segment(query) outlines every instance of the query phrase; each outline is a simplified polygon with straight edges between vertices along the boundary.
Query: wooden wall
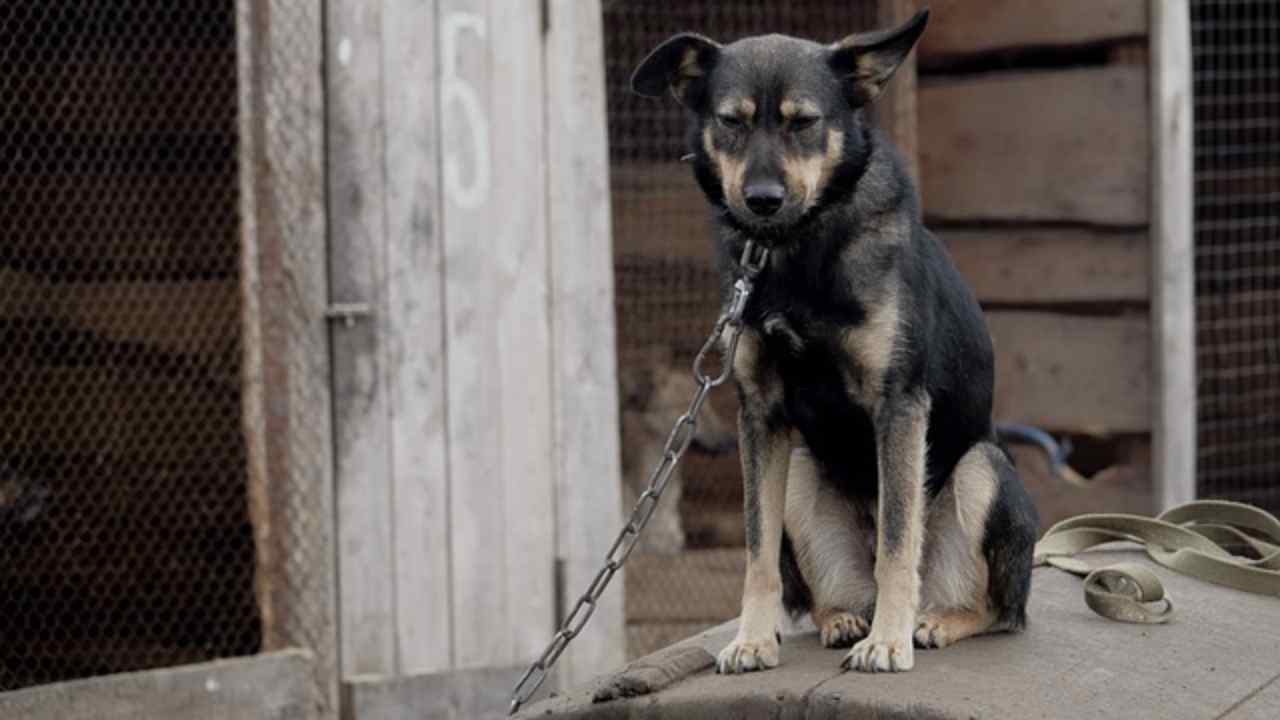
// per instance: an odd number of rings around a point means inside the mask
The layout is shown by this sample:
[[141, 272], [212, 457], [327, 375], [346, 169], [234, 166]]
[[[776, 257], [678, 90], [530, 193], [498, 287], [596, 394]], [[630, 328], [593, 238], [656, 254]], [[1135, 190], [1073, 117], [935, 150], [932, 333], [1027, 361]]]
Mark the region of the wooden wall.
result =
[[921, 187], [928, 224], [942, 237], [984, 305], [997, 351], [997, 420], [1030, 422], [1076, 440], [1075, 464], [1098, 479], [1091, 491], [1071, 491], [1043, 475], [1043, 462], [1031, 453], [1019, 453], [1021, 464], [1047, 522], [1083, 510], [1146, 510], [1150, 503], [1149, 464], [1152, 421], [1150, 167], [1150, 119], [1147, 52], [1147, 3], [1130, 0], [1091, 0], [1080, 4], [1049, 0], [942, 0], [931, 3], [934, 13], [919, 50], [918, 116]]
[[[617, 435], [617, 414], [599, 3], [393, 0], [377, 3], [328, 0], [326, 37], [332, 300], [359, 311], [333, 330], [340, 627], [342, 675], [391, 677], [528, 663], [541, 653], [569, 599], [585, 589], [620, 525]], [[562, 678], [574, 683], [622, 660], [621, 591], [615, 588], [561, 662]]]

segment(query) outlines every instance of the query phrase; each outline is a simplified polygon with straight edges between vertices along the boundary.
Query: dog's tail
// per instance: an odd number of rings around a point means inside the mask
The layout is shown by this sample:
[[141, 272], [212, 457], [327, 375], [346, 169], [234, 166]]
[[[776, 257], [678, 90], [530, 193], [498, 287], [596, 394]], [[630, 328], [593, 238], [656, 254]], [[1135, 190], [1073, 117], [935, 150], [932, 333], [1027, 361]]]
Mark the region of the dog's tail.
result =
[[983, 553], [988, 565], [988, 592], [992, 610], [996, 613], [995, 628], [1013, 631], [1022, 630], [1026, 624], [1026, 606], [1030, 592], [1031, 572], [1035, 541], [1039, 526], [1038, 513], [1019, 476], [1008, 453], [1002, 448], [990, 446], [988, 454], [997, 479], [996, 493], [989, 512], [983, 544]]

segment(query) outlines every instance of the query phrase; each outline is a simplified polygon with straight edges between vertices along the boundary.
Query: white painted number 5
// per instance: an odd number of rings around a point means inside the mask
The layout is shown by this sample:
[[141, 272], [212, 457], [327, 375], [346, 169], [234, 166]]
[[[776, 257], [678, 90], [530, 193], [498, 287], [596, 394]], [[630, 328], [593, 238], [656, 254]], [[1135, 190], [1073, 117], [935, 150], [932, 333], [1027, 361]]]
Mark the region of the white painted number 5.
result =
[[463, 113], [463, 121], [468, 129], [473, 142], [472, 162], [474, 168], [470, 183], [464, 183], [457, 144], [445, 141], [444, 180], [446, 190], [451, 200], [461, 207], [470, 209], [480, 207], [487, 198], [490, 184], [490, 161], [488, 125], [480, 100], [474, 88], [458, 75], [458, 38], [464, 30], [470, 30], [483, 42], [486, 34], [485, 17], [468, 13], [451, 13], [444, 18], [442, 50], [443, 48], [442, 109], [446, 113], [455, 103]]

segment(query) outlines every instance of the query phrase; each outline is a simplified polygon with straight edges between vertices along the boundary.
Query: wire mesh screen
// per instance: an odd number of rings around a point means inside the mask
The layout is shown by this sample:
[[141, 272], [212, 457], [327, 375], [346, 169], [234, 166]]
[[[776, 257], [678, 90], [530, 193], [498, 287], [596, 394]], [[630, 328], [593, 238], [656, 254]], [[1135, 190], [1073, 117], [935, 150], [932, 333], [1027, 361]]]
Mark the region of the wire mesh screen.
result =
[[[676, 162], [684, 152], [684, 111], [673, 101], [638, 97], [629, 91], [629, 74], [648, 52], [677, 31], [697, 31], [725, 43], [751, 34], [785, 33], [827, 42], [875, 25], [876, 3], [835, 0], [786, 4], [762, 1], [653, 3], [641, 0], [604, 0], [604, 12], [613, 221], [624, 484], [624, 498], [636, 498], [675, 418], [684, 410], [695, 387], [689, 377], [692, 359], [714, 320], [719, 305], [719, 285], [712, 267], [709, 213], [688, 167]], [[731, 392], [723, 389], [712, 401], [684, 467], [672, 480], [638, 553], [628, 566], [627, 591], [628, 653], [634, 657], [737, 615], [742, 584], [742, 502], [740, 472], [733, 441], [736, 406]]]
[[260, 647], [261, 625], [254, 594], [254, 545], [246, 498], [245, 448], [241, 428], [236, 26], [234, 0], [84, 0], [77, 2], [0, 2], [0, 104], [0, 221], [6, 236], [0, 247], [0, 424], [0, 690], [65, 679], [251, 653]]
[[1280, 4], [1272, 0], [1195, 0], [1191, 3], [1194, 61], [1196, 226], [1195, 231], [1198, 388], [1198, 489], [1201, 496], [1237, 499], [1280, 511]]

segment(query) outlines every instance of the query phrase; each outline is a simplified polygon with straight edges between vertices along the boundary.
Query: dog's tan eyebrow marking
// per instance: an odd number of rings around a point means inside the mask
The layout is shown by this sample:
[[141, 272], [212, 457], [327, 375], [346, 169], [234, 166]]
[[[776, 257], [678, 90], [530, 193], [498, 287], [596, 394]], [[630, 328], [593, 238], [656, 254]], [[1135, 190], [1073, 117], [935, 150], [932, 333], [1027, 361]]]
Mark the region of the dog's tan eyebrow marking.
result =
[[812, 100], [805, 98], [789, 98], [783, 100], [780, 105], [780, 111], [781, 115], [784, 119], [788, 119], [799, 116], [813, 116], [820, 115], [820, 110], [817, 104]]
[[732, 97], [721, 101], [717, 107], [717, 114], [720, 115], [740, 118], [745, 120], [753, 118], [755, 114], [756, 108], [755, 102], [749, 98], [739, 97]]

